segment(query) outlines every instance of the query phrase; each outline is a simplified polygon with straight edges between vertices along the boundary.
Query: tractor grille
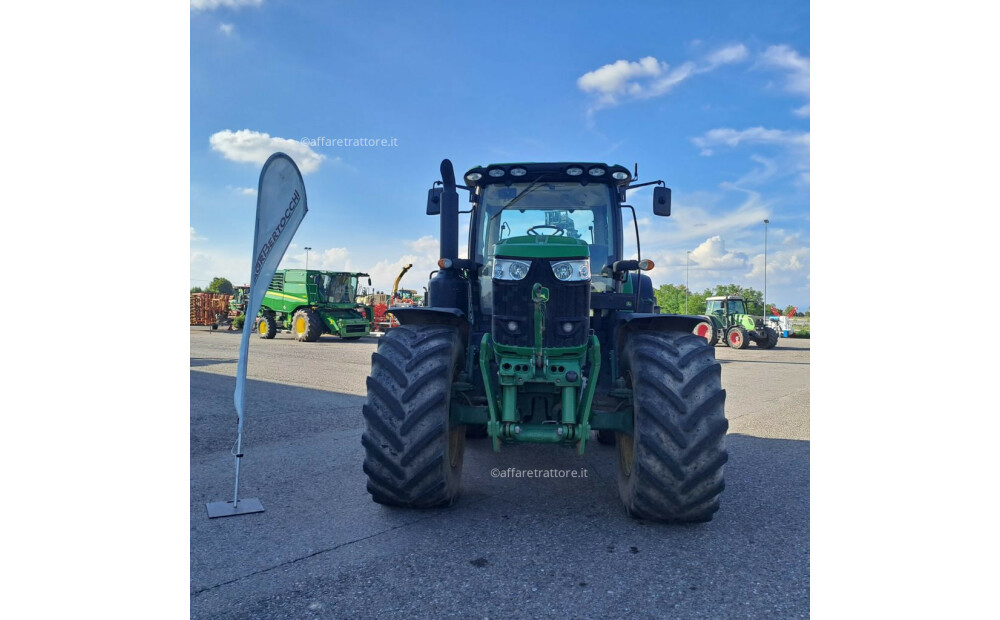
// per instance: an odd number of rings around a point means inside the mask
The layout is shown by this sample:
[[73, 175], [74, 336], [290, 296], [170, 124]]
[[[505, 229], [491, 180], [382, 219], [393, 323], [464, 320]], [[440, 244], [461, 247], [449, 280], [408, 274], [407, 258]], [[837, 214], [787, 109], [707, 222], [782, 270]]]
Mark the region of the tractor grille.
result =
[[[554, 277], [549, 259], [533, 261], [526, 277], [519, 281], [493, 280], [493, 317], [492, 336], [497, 343], [510, 346], [534, 347], [534, 305], [531, 300], [531, 290], [537, 282], [550, 290], [550, 298], [546, 305], [543, 347], [573, 347], [585, 344], [589, 333], [590, 282], [561, 282]], [[571, 328], [568, 332], [564, 329], [567, 324]]]
[[366, 324], [349, 324], [344, 326], [344, 331], [347, 333], [364, 333], [366, 329]]

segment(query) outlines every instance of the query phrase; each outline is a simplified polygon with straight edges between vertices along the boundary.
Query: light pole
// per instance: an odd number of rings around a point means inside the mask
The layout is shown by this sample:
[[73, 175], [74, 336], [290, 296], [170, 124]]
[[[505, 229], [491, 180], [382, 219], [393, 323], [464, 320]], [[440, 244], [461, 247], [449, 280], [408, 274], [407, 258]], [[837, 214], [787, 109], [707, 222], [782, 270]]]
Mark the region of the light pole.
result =
[[688, 301], [689, 291], [689, 259], [690, 251], [686, 251], [686, 279], [685, 302], [685, 314], [689, 313]]
[[767, 228], [769, 223], [769, 219], [764, 219], [765, 228], [764, 251], [764, 318], [766, 321], [768, 314], [768, 309], [766, 301], [767, 284], [766, 283], [767, 254]]
[[305, 247], [306, 255], [306, 270], [308, 270], [308, 267], [309, 251], [313, 248], [309, 247]]

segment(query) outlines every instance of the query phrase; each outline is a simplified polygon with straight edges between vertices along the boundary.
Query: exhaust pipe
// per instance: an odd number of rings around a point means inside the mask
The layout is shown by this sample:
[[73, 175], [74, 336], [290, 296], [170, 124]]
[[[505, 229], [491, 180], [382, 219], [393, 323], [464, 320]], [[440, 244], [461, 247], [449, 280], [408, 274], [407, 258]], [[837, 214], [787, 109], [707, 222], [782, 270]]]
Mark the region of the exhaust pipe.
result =
[[440, 258], [455, 261], [458, 257], [458, 196], [453, 165], [449, 159], [444, 159], [441, 164], [440, 169], [443, 186], [443, 190], [440, 200]]

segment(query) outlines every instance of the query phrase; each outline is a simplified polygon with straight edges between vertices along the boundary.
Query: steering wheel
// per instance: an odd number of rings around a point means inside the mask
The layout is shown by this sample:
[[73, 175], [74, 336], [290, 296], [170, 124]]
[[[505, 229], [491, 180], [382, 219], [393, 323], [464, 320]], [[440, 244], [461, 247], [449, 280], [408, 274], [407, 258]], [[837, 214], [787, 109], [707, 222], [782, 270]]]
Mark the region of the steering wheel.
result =
[[530, 235], [539, 236], [539, 233], [533, 231], [537, 229], [553, 229], [556, 231], [553, 236], [565, 236], [565, 230], [561, 227], [553, 225], [538, 225], [530, 228], [525, 232]]

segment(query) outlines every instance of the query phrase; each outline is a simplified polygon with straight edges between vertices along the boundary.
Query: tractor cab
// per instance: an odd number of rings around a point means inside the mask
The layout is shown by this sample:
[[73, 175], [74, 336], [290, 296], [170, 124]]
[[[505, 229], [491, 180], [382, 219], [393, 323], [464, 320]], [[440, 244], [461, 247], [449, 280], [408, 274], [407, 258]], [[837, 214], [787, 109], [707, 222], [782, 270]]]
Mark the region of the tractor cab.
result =
[[730, 315], [737, 315], [748, 314], [745, 302], [742, 297], [730, 296], [724, 297], [710, 297], [707, 301], [707, 314], [719, 317], [720, 319]]

